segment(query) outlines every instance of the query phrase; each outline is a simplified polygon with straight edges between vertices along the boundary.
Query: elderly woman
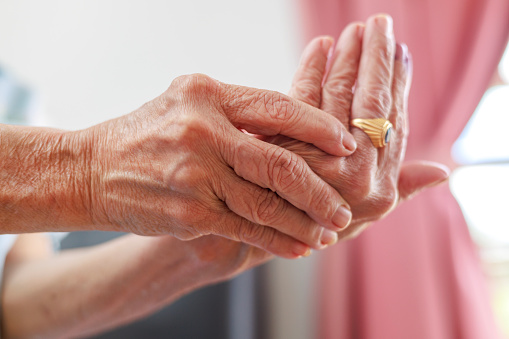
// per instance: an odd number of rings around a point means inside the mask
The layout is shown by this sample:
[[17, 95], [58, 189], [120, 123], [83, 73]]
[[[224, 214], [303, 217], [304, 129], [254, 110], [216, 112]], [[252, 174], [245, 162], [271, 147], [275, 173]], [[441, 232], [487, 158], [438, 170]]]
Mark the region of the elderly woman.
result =
[[[426, 187], [445, 180], [448, 172], [438, 166], [420, 162], [402, 165], [407, 133], [406, 103], [411, 77], [411, 59], [404, 45], [395, 45], [390, 17], [382, 15], [370, 18], [366, 25], [355, 23], [345, 29], [334, 52], [328, 57], [334, 41], [326, 37], [314, 39], [306, 49], [291, 90], [292, 99], [277, 93], [223, 84], [202, 75], [189, 76], [176, 80], [165, 93], [127, 116], [79, 132], [68, 132], [2, 126], [2, 201], [0, 216], [4, 232], [91, 229], [122, 230], [144, 235], [170, 234], [157, 237], [130, 235], [99, 246], [51, 254], [44, 238], [37, 234], [20, 236], [9, 253], [4, 270], [2, 328], [5, 337], [69, 337], [90, 335], [133, 320], [154, 311], [193, 289], [229, 278], [271, 258], [270, 253], [290, 258], [309, 254], [310, 248], [322, 249], [342, 238], [356, 234], [372, 221], [381, 218], [401, 200]], [[351, 122], [353, 138], [345, 129]], [[240, 128], [257, 135], [241, 133]]]

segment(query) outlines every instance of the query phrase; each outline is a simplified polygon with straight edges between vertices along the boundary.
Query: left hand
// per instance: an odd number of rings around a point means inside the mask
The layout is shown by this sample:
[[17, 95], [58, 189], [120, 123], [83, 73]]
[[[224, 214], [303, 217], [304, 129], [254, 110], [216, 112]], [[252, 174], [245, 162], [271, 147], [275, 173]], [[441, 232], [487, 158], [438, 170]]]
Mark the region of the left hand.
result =
[[339, 233], [339, 239], [344, 239], [358, 234], [373, 221], [382, 218], [401, 202], [424, 188], [440, 183], [448, 177], [448, 170], [440, 165], [422, 161], [403, 164], [408, 130], [408, 120], [407, 106], [412, 70], [412, 60], [405, 45], [396, 45], [392, 27], [392, 19], [386, 15], [377, 15], [369, 18], [365, 26], [359, 23], [350, 24], [341, 35], [331, 60], [329, 73], [326, 77], [328, 47], [332, 44], [330, 38], [317, 38], [308, 45], [294, 80], [290, 95], [313, 106], [318, 107], [339, 119], [347, 127], [352, 118], [384, 118], [390, 120], [393, 125], [391, 140], [384, 148], [375, 148], [367, 134], [355, 127], [349, 127], [358, 144], [356, 153], [346, 157], [329, 156], [312, 145], [281, 136], [274, 137], [268, 140], [301, 155], [315, 172], [337, 190], [351, 206], [353, 218], [349, 227]]

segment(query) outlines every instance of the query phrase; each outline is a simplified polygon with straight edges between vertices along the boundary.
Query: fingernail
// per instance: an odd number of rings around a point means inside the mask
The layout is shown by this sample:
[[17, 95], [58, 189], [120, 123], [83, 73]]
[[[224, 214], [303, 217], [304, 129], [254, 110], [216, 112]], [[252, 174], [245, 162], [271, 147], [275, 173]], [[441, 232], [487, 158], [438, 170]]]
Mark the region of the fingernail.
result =
[[348, 133], [344, 133], [343, 136], [342, 143], [344, 148], [351, 152], [354, 152], [356, 149], [357, 148], [357, 144], [355, 139], [352, 135]]
[[323, 54], [327, 56], [331, 53], [331, 50], [333, 46], [334, 40], [332, 37], [328, 36], [324, 37], [323, 36], [322, 44], [322, 46], [321, 44]]
[[333, 217], [332, 222], [338, 229], [343, 229], [347, 227], [351, 221], [352, 215], [351, 211], [345, 206], [341, 205], [338, 209]]
[[387, 15], [383, 14], [375, 17], [375, 19], [374, 19], [376, 24], [384, 33], [388, 34], [392, 31], [393, 23], [392, 18]]
[[359, 24], [358, 28], [357, 29], [358, 38], [362, 40], [365, 28], [365, 25], [363, 24]]
[[322, 244], [321, 248], [326, 248], [324, 247], [330, 246], [334, 244], [338, 241], [338, 235], [336, 232], [323, 228], [322, 233], [320, 238], [321, 246]]
[[294, 246], [293, 247], [293, 253], [299, 257], [302, 256], [308, 256], [311, 254], [311, 250], [309, 246], [299, 242], [296, 242]]
[[396, 45], [395, 60], [398, 60], [402, 62], [408, 68], [409, 59], [408, 54], [408, 48], [406, 44], [402, 43], [397, 43]]
[[413, 70], [413, 64], [412, 57], [411, 53], [408, 52], [408, 49], [406, 52], [406, 56], [404, 60], [404, 63], [407, 69], [407, 73], [409, 77], [412, 74]]

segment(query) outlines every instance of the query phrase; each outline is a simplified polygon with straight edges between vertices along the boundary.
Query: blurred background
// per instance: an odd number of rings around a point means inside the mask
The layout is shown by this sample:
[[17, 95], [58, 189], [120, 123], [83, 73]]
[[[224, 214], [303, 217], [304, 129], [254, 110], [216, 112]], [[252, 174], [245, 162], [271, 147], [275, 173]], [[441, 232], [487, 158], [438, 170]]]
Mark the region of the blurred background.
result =
[[[222, 0], [152, 1], [116, 0], [96, 1], [19, 0], [0, 2], [0, 92], [15, 91], [16, 105], [3, 102], [0, 94], [0, 118], [13, 117], [9, 121], [69, 129], [80, 129], [128, 113], [163, 92], [176, 76], [192, 73], [204, 73], [224, 82], [287, 92], [303, 45], [297, 9], [293, 0], [268, 0], [248, 1]], [[313, 256], [299, 261], [277, 260], [259, 269], [258, 273], [249, 272], [231, 282], [206, 288], [185, 297], [150, 318], [97, 337], [102, 338], [201, 338], [311, 338], [314, 331], [313, 311], [309, 306], [315, 290], [312, 284]], [[509, 86], [501, 84], [488, 90], [472, 119], [452, 150], [456, 159], [462, 166], [453, 173], [450, 182], [452, 190], [464, 210], [473, 236], [479, 246], [491, 288], [493, 305], [505, 333], [509, 333], [509, 301], [509, 178], [509, 143], [505, 126], [509, 125]], [[96, 244], [120, 235], [106, 232], [82, 232], [69, 235], [63, 242], [63, 248]], [[502, 77], [509, 81], [509, 52], [506, 52], [500, 67]], [[494, 119], [502, 119], [503, 123], [493, 126]], [[7, 85], [5, 79], [17, 79]]]

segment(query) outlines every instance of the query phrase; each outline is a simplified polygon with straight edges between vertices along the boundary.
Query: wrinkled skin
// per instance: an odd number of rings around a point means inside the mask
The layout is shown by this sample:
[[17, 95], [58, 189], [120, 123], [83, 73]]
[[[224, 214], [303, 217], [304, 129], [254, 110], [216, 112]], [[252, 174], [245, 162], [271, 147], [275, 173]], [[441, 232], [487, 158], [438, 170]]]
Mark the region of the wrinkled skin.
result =
[[[331, 60], [326, 59], [333, 41], [326, 37], [316, 38], [307, 46], [292, 85], [290, 95], [315, 107], [319, 107], [339, 119], [345, 126], [349, 126], [349, 119], [388, 117], [394, 126], [391, 142], [384, 148], [376, 149], [365, 133], [354, 127], [350, 127], [358, 145], [355, 153], [348, 157], [337, 157], [326, 154], [312, 145], [281, 136], [269, 138], [258, 136], [258, 138], [277, 144], [302, 156], [314, 171], [340, 192], [352, 208], [353, 218], [349, 228], [339, 232], [339, 239], [346, 239], [357, 235], [372, 222], [382, 218], [401, 202], [424, 188], [436, 185], [447, 179], [449, 171], [441, 165], [422, 161], [403, 163], [407, 134], [407, 102], [411, 76], [411, 59], [404, 45], [395, 46], [391, 20], [385, 16], [370, 17], [365, 27], [362, 23], [352, 23], [342, 33]], [[228, 266], [226, 278], [269, 260], [271, 256], [256, 248], [230, 242], [223, 239], [201, 238], [193, 244], [201, 257], [223, 268]], [[328, 74], [324, 80], [327, 62], [331, 65]], [[221, 256], [215, 256], [215, 251], [220, 252]]]
[[157, 235], [168, 234], [185, 241], [206, 235], [218, 235], [257, 246], [274, 254], [288, 258], [296, 258], [309, 252], [310, 247], [318, 249], [337, 239], [335, 231], [345, 227], [349, 221], [351, 213], [338, 224], [335, 217], [347, 205], [338, 192], [313, 172], [301, 157], [279, 146], [264, 142], [242, 132], [263, 133], [267, 136], [282, 134], [312, 143], [331, 154], [339, 155], [352, 154], [342, 144], [349, 133], [338, 120], [320, 110], [275, 92], [224, 84], [203, 75], [193, 75], [177, 78], [165, 93], [129, 115], [95, 126], [82, 132], [82, 137], [92, 139], [94, 157], [91, 157], [91, 200], [94, 223], [105, 229], [111, 228], [143, 235]]
[[391, 141], [383, 148], [375, 148], [368, 136], [358, 128], [351, 128], [358, 145], [357, 151], [349, 157], [337, 157], [329, 156], [311, 145], [280, 136], [270, 139], [270, 141], [301, 155], [315, 172], [338, 190], [351, 205], [354, 219], [348, 229], [339, 234], [341, 239], [356, 235], [372, 221], [380, 219], [394, 208], [399, 200], [398, 179], [406, 145], [407, 129], [406, 104], [411, 75], [410, 62], [405, 47], [399, 46], [398, 61], [395, 57], [396, 48], [390, 20], [382, 16], [369, 19], [362, 40], [357, 37], [362, 34], [364, 27], [356, 23], [349, 25], [341, 36], [334, 52], [330, 72], [325, 81], [320, 95], [316, 94], [319, 90], [324, 73], [326, 60], [304, 60], [304, 64], [314, 64], [315, 67], [301, 68], [296, 76], [291, 93], [292, 96], [320, 108], [334, 116], [348, 126], [350, 119], [359, 118], [383, 118], [391, 120], [394, 126]]

